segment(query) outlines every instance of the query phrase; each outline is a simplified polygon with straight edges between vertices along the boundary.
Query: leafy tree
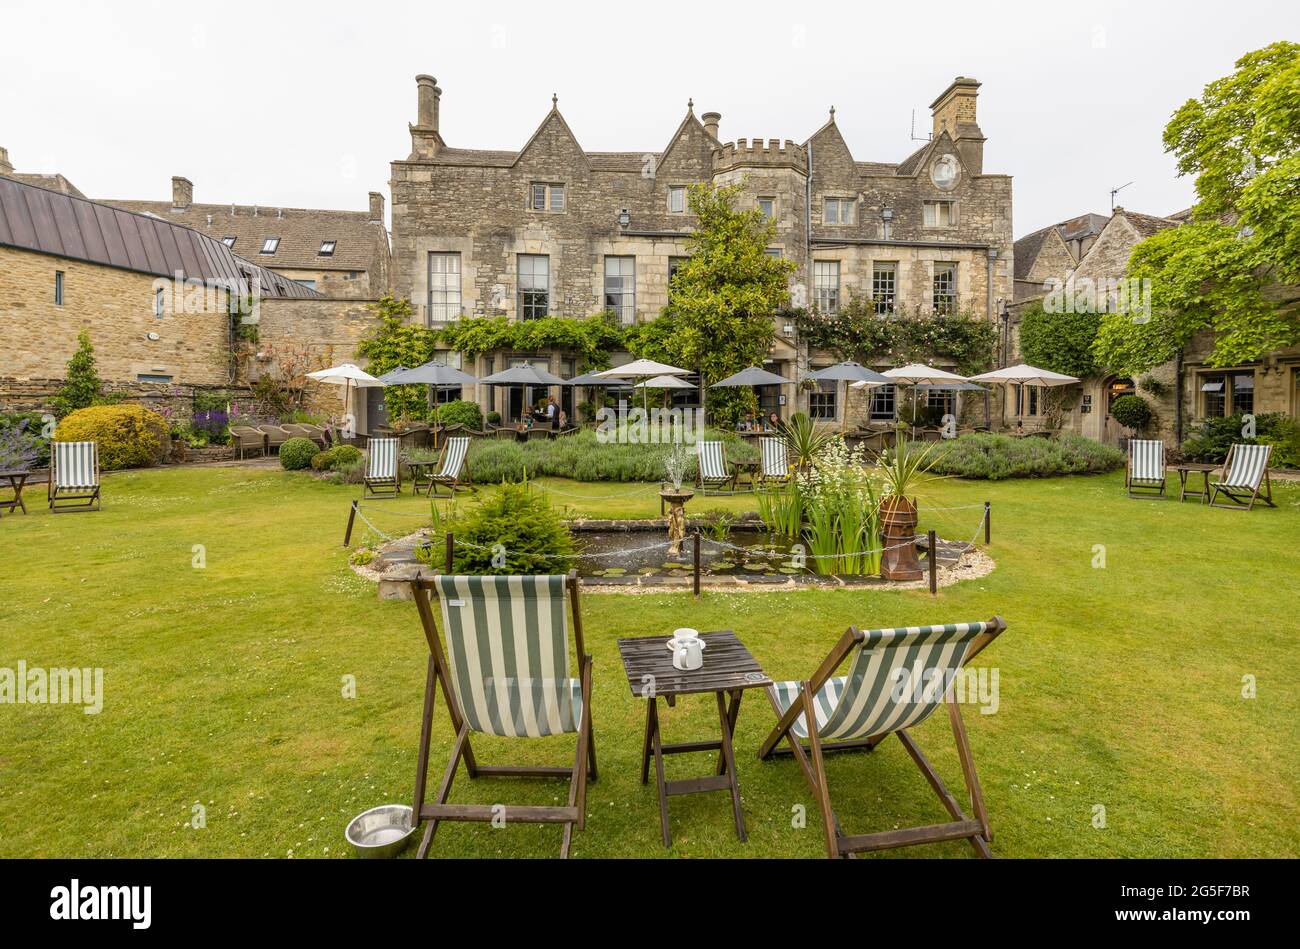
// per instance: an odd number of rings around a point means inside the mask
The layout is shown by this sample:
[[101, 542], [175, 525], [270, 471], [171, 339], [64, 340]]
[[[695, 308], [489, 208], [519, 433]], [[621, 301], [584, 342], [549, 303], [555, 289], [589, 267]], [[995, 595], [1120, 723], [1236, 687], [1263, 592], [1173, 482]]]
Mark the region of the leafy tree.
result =
[[[379, 376], [399, 367], [414, 368], [428, 362], [434, 356], [437, 334], [427, 328], [411, 322], [414, 312], [409, 302], [388, 295], [370, 307], [380, 318], [380, 323], [373, 333], [358, 344], [357, 352], [367, 360], [368, 370], [372, 375]], [[428, 410], [427, 387], [422, 385], [385, 387], [385, 404], [391, 418], [423, 418]]]
[[[697, 229], [687, 241], [690, 258], [677, 270], [671, 286], [672, 300], [658, 319], [628, 334], [628, 346], [638, 356], [664, 361], [699, 372], [704, 387], [747, 367], [761, 363], [768, 353], [774, 334], [772, 316], [789, 304], [788, 280], [795, 268], [794, 262], [770, 256], [765, 251], [776, 236], [775, 222], [765, 219], [759, 209], [741, 210], [735, 206], [738, 184], [715, 189], [703, 183], [690, 188], [688, 206], [697, 219]], [[725, 424], [754, 403], [751, 389], [710, 391], [707, 405]]]
[[93, 345], [87, 330], [83, 328], [78, 335], [78, 348], [67, 364], [64, 382], [52, 401], [56, 416], [62, 417], [73, 411], [95, 405], [101, 401], [101, 381], [97, 374]]
[[1164, 131], [1165, 149], [1177, 155], [1179, 173], [1196, 176], [1197, 203], [1193, 224], [1161, 231], [1137, 246], [1130, 258], [1128, 276], [1151, 280], [1153, 317], [1149, 322], [1135, 322], [1124, 313], [1104, 316], [1095, 347], [1098, 358], [1112, 369], [1133, 374], [1167, 360], [1199, 330], [1214, 330], [1217, 342], [1208, 364], [1227, 365], [1258, 359], [1268, 351], [1300, 342], [1300, 311], [1295, 305], [1279, 306], [1268, 299], [1265, 289], [1274, 284], [1300, 282], [1300, 43], [1278, 42], [1239, 58], [1234, 74], [1207, 84], [1200, 99], [1191, 99], [1178, 109]]

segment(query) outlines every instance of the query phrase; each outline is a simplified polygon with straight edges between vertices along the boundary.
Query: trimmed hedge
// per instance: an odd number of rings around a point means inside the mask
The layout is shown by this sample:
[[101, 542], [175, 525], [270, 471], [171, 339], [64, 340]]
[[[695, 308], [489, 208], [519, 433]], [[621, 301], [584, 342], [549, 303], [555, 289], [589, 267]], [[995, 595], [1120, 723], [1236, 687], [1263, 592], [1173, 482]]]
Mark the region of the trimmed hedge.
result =
[[316, 443], [306, 437], [293, 437], [284, 442], [281, 446], [279, 452], [279, 457], [282, 467], [286, 470], [301, 470], [309, 467], [318, 451]]
[[316, 453], [311, 459], [311, 467], [317, 471], [337, 470], [343, 467], [361, 462], [364, 457], [363, 452], [357, 447], [350, 445], [337, 445], [329, 449]]
[[1125, 451], [1077, 435], [1063, 434], [1052, 439], [1022, 438], [980, 433], [964, 436], [946, 443], [931, 471], [936, 474], [954, 476], [967, 479], [996, 480], [1019, 478], [1101, 473], [1124, 467], [1127, 461]]
[[439, 422], [444, 425], [461, 424], [469, 428], [482, 431], [483, 427], [483, 415], [480, 406], [475, 402], [463, 400], [454, 400], [441, 405], [437, 410]]
[[160, 461], [165, 445], [169, 444], [168, 424], [161, 415], [135, 405], [118, 404], [92, 406], [73, 411], [58, 423], [54, 440], [65, 442], [94, 441], [98, 443], [99, 466], [103, 470], [150, 466]]
[[1231, 445], [1235, 443], [1256, 444], [1270, 444], [1274, 446], [1269, 466], [1292, 468], [1300, 468], [1300, 423], [1285, 413], [1275, 412], [1255, 415], [1256, 437], [1252, 439], [1243, 438], [1244, 415], [1240, 414], [1203, 421], [1198, 432], [1182, 442], [1181, 450], [1185, 461], [1216, 464], [1224, 461]]

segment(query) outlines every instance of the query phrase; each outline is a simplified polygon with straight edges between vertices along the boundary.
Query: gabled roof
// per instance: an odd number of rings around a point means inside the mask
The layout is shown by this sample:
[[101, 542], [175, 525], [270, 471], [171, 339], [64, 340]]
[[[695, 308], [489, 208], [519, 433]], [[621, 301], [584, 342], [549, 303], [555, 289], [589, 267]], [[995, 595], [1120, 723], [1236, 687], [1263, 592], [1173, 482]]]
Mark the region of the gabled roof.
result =
[[23, 183], [53, 191], [80, 197], [85, 197], [68, 179], [61, 174], [40, 174], [14, 173], [8, 176]]
[[257, 279], [265, 296], [313, 298], [320, 294], [237, 256], [219, 241], [169, 221], [93, 202], [84, 198], [44, 189], [10, 178], [0, 177], [0, 245], [162, 277], [192, 280], [247, 292], [250, 280]]
[[[369, 211], [343, 211], [238, 205], [194, 204], [178, 210], [168, 201], [107, 200], [106, 204], [139, 214], [145, 214], [188, 227], [220, 242], [227, 237], [236, 237], [233, 251], [263, 266], [280, 269], [367, 271], [374, 265], [377, 249], [387, 236], [383, 223], [371, 221]], [[259, 255], [267, 238], [280, 238], [274, 255]], [[319, 255], [324, 241], [336, 241], [334, 253], [326, 258]]]
[[590, 167], [588, 157], [569, 126], [559, 111], [557, 101], [553, 95], [553, 102], [552, 109], [516, 156], [515, 163], [521, 161], [539, 139], [552, 127], [558, 129], [560, 134], [568, 139], [576, 151]]
[[1142, 214], [1121, 208], [1116, 208], [1115, 214], [1127, 220], [1139, 234], [1144, 239], [1151, 236], [1157, 232], [1172, 227], [1179, 226], [1183, 221]]

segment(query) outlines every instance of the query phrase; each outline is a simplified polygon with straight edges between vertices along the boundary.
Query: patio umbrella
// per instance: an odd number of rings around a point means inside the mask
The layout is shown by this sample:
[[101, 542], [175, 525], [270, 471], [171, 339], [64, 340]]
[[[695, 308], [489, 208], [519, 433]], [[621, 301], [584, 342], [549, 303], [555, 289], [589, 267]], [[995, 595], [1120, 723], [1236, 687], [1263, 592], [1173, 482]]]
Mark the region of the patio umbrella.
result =
[[[923, 385], [936, 385], [966, 382], [964, 377], [948, 371], [931, 367], [927, 365], [915, 363], [886, 370], [883, 374], [898, 383], [911, 386], [913, 399], [913, 429], [915, 424], [917, 393], [918, 388]], [[855, 383], [856, 388], [862, 385]]]
[[344, 401], [344, 412], [348, 412], [352, 387], [363, 388], [383, 387], [384, 383], [353, 364], [343, 364], [338, 366], [306, 374], [308, 378], [327, 384], [344, 386], [345, 390]]
[[[380, 381], [387, 385], [424, 385], [440, 388], [449, 388], [478, 383], [477, 378], [461, 370], [436, 361], [431, 361], [413, 369], [398, 368], [380, 377]], [[433, 448], [438, 449], [438, 432], [436, 427], [433, 431]]]
[[1057, 387], [1081, 382], [1078, 378], [1038, 368], [1027, 364], [1023, 363], [970, 377], [970, 381], [1008, 384], [1033, 385], [1048, 387]]
[[[629, 379], [633, 378], [684, 375], [688, 374], [689, 370], [682, 369], [647, 359], [639, 359], [627, 364], [596, 373], [596, 377]], [[643, 388], [643, 406], [648, 413], [648, 395]]]
[[[653, 377], [633, 386], [643, 390], [656, 389], [695, 389], [694, 385], [676, 377], [667, 375]], [[648, 397], [648, 392], [643, 392], [643, 396]]]
[[564, 385], [591, 387], [618, 386], [626, 385], [630, 380], [622, 378], [617, 378], [605, 376], [598, 372], [588, 372], [565, 381]]
[[711, 388], [756, 386], [767, 385], [792, 385], [793, 381], [759, 367], [749, 367], [712, 385]]
[[[893, 384], [893, 379], [869, 369], [854, 361], [846, 361], [808, 374], [805, 378], [821, 381], [830, 381], [861, 384], [857, 388], [867, 388]], [[847, 411], [842, 412], [842, 432], [846, 429]], [[847, 401], [847, 385], [844, 393]]]
[[529, 363], [506, 369], [479, 380], [481, 384], [507, 387], [518, 386], [536, 388], [548, 388], [552, 386], [562, 386], [568, 384], [566, 380], [546, 370], [539, 369]]

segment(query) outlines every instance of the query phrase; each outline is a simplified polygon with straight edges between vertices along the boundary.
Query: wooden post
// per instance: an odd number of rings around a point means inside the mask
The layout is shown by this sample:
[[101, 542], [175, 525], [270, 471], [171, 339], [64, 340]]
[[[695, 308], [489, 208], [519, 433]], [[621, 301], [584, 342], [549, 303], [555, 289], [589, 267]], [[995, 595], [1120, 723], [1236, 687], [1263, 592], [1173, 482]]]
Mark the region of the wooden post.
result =
[[445, 571], [446, 575], [452, 575], [454, 567], [454, 534], [448, 530], [445, 539]]
[[693, 559], [693, 593], [696, 598], [699, 598], [701, 594], [701, 536], [698, 530], [694, 536]]
[[930, 591], [932, 595], [937, 595], [937, 539], [935, 529], [928, 531], [928, 561], [929, 583]]
[[985, 541], [986, 545], [991, 544], [991, 501], [986, 501], [984, 505], [984, 527]]
[[347, 526], [345, 533], [344, 546], [345, 548], [350, 546], [350, 541], [353, 530], [355, 518], [357, 514], [357, 501], [353, 500], [351, 503]]

